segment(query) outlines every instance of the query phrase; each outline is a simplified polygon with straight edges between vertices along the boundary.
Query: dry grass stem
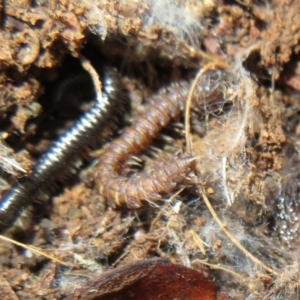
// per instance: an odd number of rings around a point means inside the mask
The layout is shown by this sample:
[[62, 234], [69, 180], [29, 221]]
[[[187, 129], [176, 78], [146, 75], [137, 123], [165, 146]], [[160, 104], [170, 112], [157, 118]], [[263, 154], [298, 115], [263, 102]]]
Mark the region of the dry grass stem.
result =
[[226, 225], [222, 223], [216, 212], [212, 206], [208, 198], [204, 192], [200, 189], [200, 192], [207, 207], [210, 212], [215, 220], [226, 235], [238, 249], [239, 249], [244, 253], [246, 257], [253, 261], [256, 264], [261, 267], [266, 271], [273, 275], [278, 276], [276, 277], [280, 276], [280, 273], [266, 265], [253, 255], [237, 241], [235, 237], [227, 230]]
[[42, 251], [35, 247], [23, 244], [24, 243], [21, 243], [9, 238], [2, 235], [0, 235], [0, 237], [1, 239], [9, 242], [16, 245], [28, 250], [29, 250], [35, 253], [45, 257], [55, 262], [68, 267], [73, 267], [73, 265], [62, 261]]

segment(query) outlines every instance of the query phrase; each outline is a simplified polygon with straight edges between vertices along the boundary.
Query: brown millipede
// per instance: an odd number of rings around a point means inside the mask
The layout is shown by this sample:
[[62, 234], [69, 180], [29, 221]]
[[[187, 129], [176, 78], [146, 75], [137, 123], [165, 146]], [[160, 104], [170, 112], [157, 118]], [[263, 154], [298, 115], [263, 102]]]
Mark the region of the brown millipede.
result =
[[134, 120], [132, 126], [124, 130], [120, 137], [112, 142], [101, 156], [99, 160], [99, 164], [97, 174], [99, 181], [100, 192], [108, 201], [110, 205], [115, 206], [126, 205], [130, 208], [137, 208], [141, 206], [143, 201], [148, 200], [154, 202], [171, 193], [177, 185], [181, 183], [190, 172], [195, 169], [196, 158], [192, 156], [186, 155], [160, 162], [151, 169], [136, 173], [128, 177], [122, 175], [122, 167], [131, 155], [136, 155], [148, 145], [161, 129], [165, 127], [169, 122], [183, 111], [186, 97], [188, 93], [189, 87], [188, 82], [182, 82], [171, 85], [169, 88], [161, 90], [158, 94], [153, 96], [153, 100], [145, 110], [145, 113]]

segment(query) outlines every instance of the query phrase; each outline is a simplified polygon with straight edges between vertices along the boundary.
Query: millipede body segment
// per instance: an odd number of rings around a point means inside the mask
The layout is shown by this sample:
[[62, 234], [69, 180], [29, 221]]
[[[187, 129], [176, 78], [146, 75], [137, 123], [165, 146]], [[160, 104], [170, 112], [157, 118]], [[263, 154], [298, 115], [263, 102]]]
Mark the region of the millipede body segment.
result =
[[39, 191], [46, 187], [57, 178], [78, 155], [84, 148], [101, 134], [101, 130], [111, 123], [112, 117], [121, 112], [125, 101], [125, 94], [121, 87], [122, 87], [119, 77], [114, 69], [109, 68], [105, 72], [105, 76], [103, 79], [103, 86], [104, 90], [102, 94], [102, 99], [96, 100], [94, 106], [88, 111], [75, 123], [73, 127], [62, 135], [39, 160], [35, 166], [31, 177], [25, 180], [25, 182], [15, 185], [4, 197], [0, 202], [0, 232], [5, 230], [12, 225], [27, 206], [31, 204], [35, 194]]
[[145, 200], [154, 202], [171, 193], [178, 184], [180, 184], [195, 167], [196, 162], [195, 157], [187, 155], [169, 159], [158, 163], [151, 169], [133, 174], [128, 177], [122, 175], [122, 167], [131, 155], [135, 155], [144, 150], [161, 129], [165, 127], [169, 122], [183, 111], [190, 84], [186, 82], [180, 82], [172, 85], [168, 88], [161, 91], [153, 97], [153, 100], [145, 110], [145, 114], [138, 117], [134, 120], [132, 126], [124, 130], [120, 137], [111, 143], [101, 156], [99, 162], [98, 172], [100, 192], [109, 202], [110, 205], [115, 206], [126, 205], [130, 208], [139, 208]]

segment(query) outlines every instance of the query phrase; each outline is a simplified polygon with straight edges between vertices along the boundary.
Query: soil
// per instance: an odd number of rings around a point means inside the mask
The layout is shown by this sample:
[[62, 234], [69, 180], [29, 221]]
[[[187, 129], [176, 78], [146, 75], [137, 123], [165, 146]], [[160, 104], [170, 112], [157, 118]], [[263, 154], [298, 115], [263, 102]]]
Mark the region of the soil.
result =
[[[1, 180], [0, 189], [2, 196], [16, 183], [29, 177], [37, 160], [62, 133], [69, 129], [80, 115], [92, 106], [94, 93], [90, 82], [84, 83], [80, 58], [83, 54], [98, 69], [98, 64], [108, 64], [117, 68], [130, 100], [130, 107], [116, 127], [105, 130], [101, 141], [87, 147], [66, 170], [66, 174], [35, 196], [33, 203], [4, 235], [52, 256], [51, 258], [0, 238], [0, 282], [5, 299], [64, 299], [78, 288], [83, 288], [109, 270], [142, 260], [158, 257], [168, 258], [174, 263], [198, 270], [217, 285], [219, 290], [233, 299], [299, 299], [299, 248], [300, 142], [299, 94], [300, 90], [300, 2], [295, 0], [178, 1], [132, 1], [12, 0], [2, 1], [0, 19], [0, 132], [2, 141], [0, 147]], [[212, 66], [199, 78], [191, 113], [191, 127], [192, 154], [198, 157], [197, 170], [187, 182], [161, 202], [147, 203], [136, 211], [125, 207], [110, 207], [97, 188], [97, 159], [105, 147], [130, 124], [134, 116], [143, 114], [145, 105], [160, 89], [183, 79], [191, 82], [206, 66]], [[128, 176], [157, 161], [187, 151], [183, 115], [174, 120], [153, 142], [150, 147], [127, 163], [124, 171]], [[225, 226], [240, 244], [275, 272], [267, 271], [248, 257], [226, 236], [205, 205], [200, 190], [205, 192]], [[78, 77], [81, 81], [79, 85], [70, 83]], [[195, 109], [197, 98], [202, 104]]]

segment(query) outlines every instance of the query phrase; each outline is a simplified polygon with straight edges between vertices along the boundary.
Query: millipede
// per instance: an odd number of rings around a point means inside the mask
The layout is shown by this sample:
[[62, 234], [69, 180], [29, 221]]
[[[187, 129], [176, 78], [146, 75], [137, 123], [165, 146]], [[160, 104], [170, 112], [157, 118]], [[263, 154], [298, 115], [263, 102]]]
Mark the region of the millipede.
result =
[[146, 169], [128, 176], [122, 175], [122, 167], [131, 155], [136, 155], [146, 148], [154, 138], [172, 119], [176, 117], [183, 111], [189, 88], [189, 83], [185, 81], [173, 84], [167, 88], [161, 90], [158, 94], [154, 95], [151, 102], [145, 109], [145, 113], [133, 120], [132, 125], [123, 131], [119, 138], [110, 143], [99, 159], [99, 163], [97, 171], [100, 193], [108, 202], [112, 206], [120, 206], [125, 205], [129, 208], [140, 208], [145, 201], [156, 202], [166, 195], [170, 194], [188, 175], [192, 171], [196, 169], [196, 157], [185, 154], [178, 157], [174, 157], [157, 163], [150, 169]]
[[31, 177], [27, 178], [23, 183], [17, 184], [4, 196], [0, 203], [0, 232], [5, 230], [11, 227], [24, 210], [30, 205], [35, 194], [46, 187], [57, 178], [80, 152], [100, 134], [102, 129], [107, 128], [108, 124], [112, 124], [112, 119], [122, 111], [122, 107], [125, 107], [126, 98], [126, 94], [122, 88], [121, 81], [115, 69], [106, 67], [104, 70], [103, 87], [102, 99], [97, 99], [93, 107], [79, 118], [71, 128], [62, 135], [38, 161], [34, 167]]

